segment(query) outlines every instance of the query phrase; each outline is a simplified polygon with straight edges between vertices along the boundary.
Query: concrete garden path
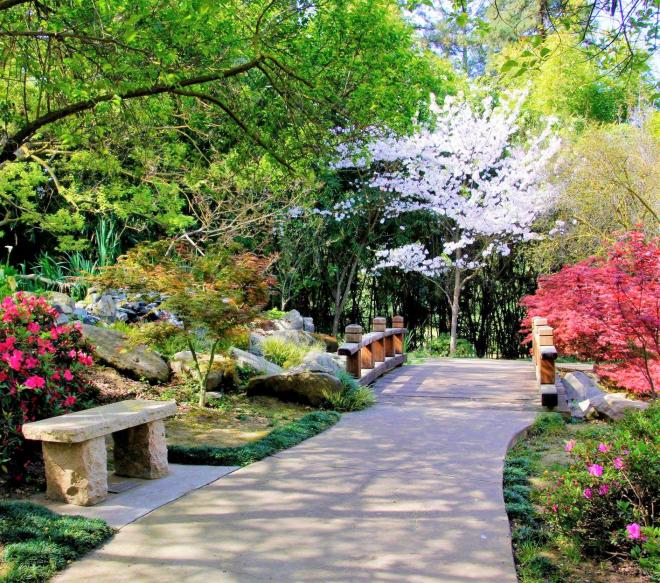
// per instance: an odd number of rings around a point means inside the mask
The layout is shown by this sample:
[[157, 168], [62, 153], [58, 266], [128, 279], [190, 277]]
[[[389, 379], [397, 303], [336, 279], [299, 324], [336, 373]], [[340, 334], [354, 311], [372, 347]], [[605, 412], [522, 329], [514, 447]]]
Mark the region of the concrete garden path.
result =
[[532, 365], [521, 361], [435, 360], [395, 370], [377, 383], [378, 404], [368, 410], [344, 416], [337, 426], [297, 447], [230, 474], [124, 527], [110, 542], [57, 577], [56, 582], [130, 583], [303, 582], [371, 582], [516, 583], [501, 485], [503, 456], [511, 439], [533, 421], [538, 400]]

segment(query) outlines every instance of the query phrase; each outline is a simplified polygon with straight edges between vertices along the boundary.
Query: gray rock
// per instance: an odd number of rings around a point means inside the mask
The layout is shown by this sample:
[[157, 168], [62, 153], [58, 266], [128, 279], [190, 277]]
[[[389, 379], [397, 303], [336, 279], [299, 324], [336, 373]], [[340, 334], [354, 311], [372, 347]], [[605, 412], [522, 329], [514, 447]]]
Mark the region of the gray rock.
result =
[[254, 331], [249, 334], [248, 352], [256, 356], [263, 356], [263, 352], [261, 346], [263, 340], [266, 336], [265, 334], [258, 331]]
[[634, 400], [628, 399], [622, 394], [613, 393], [611, 394], [603, 394], [599, 396], [589, 399], [591, 403], [595, 408], [600, 416], [613, 420], [617, 420], [623, 418], [627, 410], [635, 410], [640, 411], [648, 408], [648, 403]]
[[569, 401], [573, 400], [580, 402], [600, 395], [604, 392], [598, 386], [596, 382], [593, 378], [581, 371], [576, 371], [568, 374], [562, 379], [566, 387], [566, 394]]
[[[206, 385], [207, 392], [226, 386], [233, 387], [236, 383], [233, 370], [228, 369], [226, 359], [219, 355], [215, 355], [212, 368], [208, 375]], [[190, 377], [197, 378], [197, 372], [195, 369], [193, 357], [191, 351], [182, 351], [173, 355], [170, 361], [170, 367], [175, 374], [181, 377]], [[196, 355], [204, 374], [211, 355], [201, 353]]]
[[307, 371], [289, 372], [282, 374], [253, 377], [247, 384], [247, 395], [262, 395], [273, 396], [283, 400], [291, 401], [318, 406], [322, 405], [326, 400], [326, 394], [340, 394], [343, 389], [342, 385], [336, 377], [330, 374]]
[[95, 347], [95, 353], [98, 359], [128, 376], [139, 379], [143, 378], [150, 382], [164, 382], [168, 380], [170, 375], [170, 370], [168, 365], [158, 354], [144, 346], [130, 346], [126, 336], [114, 330], [83, 324], [82, 329], [83, 336]]
[[338, 371], [343, 369], [340, 357], [333, 357], [330, 353], [311, 351], [304, 356], [302, 364], [291, 369], [290, 372], [300, 372], [304, 371], [321, 372], [334, 375]]
[[103, 294], [93, 303], [88, 306], [87, 309], [90, 313], [99, 317], [113, 322], [116, 319], [117, 307], [112, 295], [108, 294]]
[[232, 347], [231, 350], [231, 354], [239, 365], [244, 366], [248, 366], [260, 373], [267, 374], [278, 374], [283, 373], [284, 369], [260, 356]]
[[315, 328], [313, 318], [309, 317], [304, 317], [303, 320], [303, 330], [306, 332], [313, 333], [315, 332]]
[[289, 329], [294, 330], [298, 330], [302, 331], [304, 328], [304, 322], [303, 318], [300, 313], [296, 310], [291, 310], [284, 315], [281, 321], [288, 324]]
[[53, 291], [51, 291], [46, 294], [47, 302], [61, 314], [71, 314], [74, 312], [76, 305], [74, 300], [68, 295], [64, 293]]

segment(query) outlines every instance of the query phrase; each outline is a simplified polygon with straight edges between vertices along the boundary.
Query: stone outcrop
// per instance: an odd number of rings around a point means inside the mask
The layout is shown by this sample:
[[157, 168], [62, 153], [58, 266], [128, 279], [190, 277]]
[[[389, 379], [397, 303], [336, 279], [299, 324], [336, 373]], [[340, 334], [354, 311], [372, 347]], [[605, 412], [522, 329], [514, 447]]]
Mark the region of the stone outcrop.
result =
[[231, 354], [237, 363], [242, 366], [247, 366], [259, 373], [266, 374], [279, 374], [285, 371], [283, 368], [271, 362], [260, 356], [232, 347]]
[[115, 330], [83, 324], [82, 331], [84, 338], [94, 346], [97, 358], [102, 362], [133, 378], [146, 380], [150, 382], [164, 382], [168, 380], [170, 375], [168, 363], [155, 352], [144, 346], [131, 346], [126, 336]]
[[313, 372], [305, 370], [296, 372], [292, 370], [282, 374], [253, 377], [247, 384], [247, 395], [264, 395], [276, 397], [280, 399], [318, 406], [322, 405], [326, 400], [325, 394], [340, 394], [343, 389], [342, 384], [334, 375], [323, 372]]
[[608, 393], [602, 390], [592, 377], [581, 371], [575, 371], [566, 375], [562, 380], [566, 390], [567, 399], [573, 416], [579, 418], [587, 418], [602, 417], [614, 420], [622, 418], [627, 410], [642, 410], [648, 407], [647, 403], [626, 398], [625, 394], [617, 393]]
[[[238, 385], [238, 380], [233, 366], [230, 360], [216, 354], [210, 371], [207, 378], [206, 389], [212, 391], [221, 387], [228, 388], [233, 388]], [[197, 377], [194, 365], [194, 360], [191, 351], [182, 351], [173, 355], [170, 361], [170, 366], [173, 372], [179, 376]], [[197, 357], [204, 373], [209, 362], [210, 356], [206, 354], [200, 353]]]
[[291, 342], [305, 346], [311, 346], [315, 344], [317, 340], [312, 333], [314, 332], [314, 324], [312, 318], [303, 318], [297, 310], [291, 310], [284, 315], [281, 319], [267, 320], [263, 320], [258, 323], [258, 327], [253, 329], [250, 333], [248, 351], [253, 354], [259, 356], [263, 356], [261, 345], [264, 338], [271, 336], [279, 337]]
[[326, 373], [333, 375], [338, 371], [343, 369], [341, 357], [327, 353], [311, 351], [304, 356], [302, 364], [288, 370], [291, 372], [300, 372], [305, 371]]

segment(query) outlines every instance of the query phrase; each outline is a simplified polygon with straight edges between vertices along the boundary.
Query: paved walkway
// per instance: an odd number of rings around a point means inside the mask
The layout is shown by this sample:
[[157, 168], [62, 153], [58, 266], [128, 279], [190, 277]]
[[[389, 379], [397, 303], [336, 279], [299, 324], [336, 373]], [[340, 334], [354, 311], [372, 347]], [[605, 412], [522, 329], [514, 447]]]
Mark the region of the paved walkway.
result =
[[530, 363], [499, 361], [437, 360], [395, 370], [378, 383], [379, 404], [363, 412], [346, 415], [337, 426], [297, 447], [240, 470], [182, 498], [123, 528], [110, 543], [65, 571], [56, 581], [105, 583], [328, 582], [369, 582], [516, 583], [508, 525], [501, 492], [502, 460], [511, 439], [534, 419], [537, 400], [533, 369]]

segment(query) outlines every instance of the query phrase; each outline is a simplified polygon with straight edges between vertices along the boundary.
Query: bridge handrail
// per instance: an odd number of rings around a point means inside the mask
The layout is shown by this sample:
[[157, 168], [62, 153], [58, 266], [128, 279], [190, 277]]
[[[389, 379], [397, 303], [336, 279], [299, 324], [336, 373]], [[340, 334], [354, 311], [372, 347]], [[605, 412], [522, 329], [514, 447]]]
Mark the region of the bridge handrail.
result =
[[534, 317], [532, 320], [532, 357], [535, 367], [536, 377], [541, 399], [541, 405], [549, 407], [555, 407], [558, 403], [558, 397], [555, 364], [558, 354], [554, 344], [554, 329], [548, 325], [547, 319], [542, 317]]
[[367, 385], [396, 366], [400, 366], [407, 360], [404, 351], [404, 337], [407, 330], [404, 326], [404, 319], [400, 316], [393, 316], [391, 329], [386, 327], [386, 318], [380, 317], [374, 318], [372, 322], [372, 332], [363, 335], [362, 327], [355, 324], [348, 325], [345, 330], [345, 342], [338, 348], [338, 354], [346, 356], [346, 370], [363, 385]]

